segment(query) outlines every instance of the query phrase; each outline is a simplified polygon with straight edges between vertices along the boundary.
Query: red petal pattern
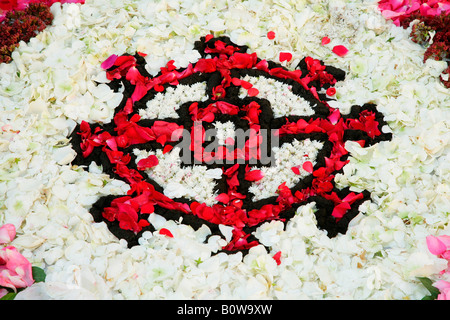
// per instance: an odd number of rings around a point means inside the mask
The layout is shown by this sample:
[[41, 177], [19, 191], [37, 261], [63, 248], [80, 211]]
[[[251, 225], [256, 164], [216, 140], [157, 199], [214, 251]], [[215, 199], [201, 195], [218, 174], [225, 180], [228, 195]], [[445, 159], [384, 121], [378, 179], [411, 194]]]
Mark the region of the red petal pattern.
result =
[[[137, 233], [149, 224], [146, 218], [142, 219], [141, 215], [155, 213], [155, 205], [193, 215], [209, 222], [233, 227], [233, 238], [223, 250], [242, 250], [257, 245], [258, 241], [248, 241], [249, 235], [242, 230], [247, 226], [252, 227], [264, 222], [280, 218], [280, 212], [315, 195], [319, 195], [336, 203], [332, 215], [338, 220], [344, 216], [354, 202], [363, 198], [362, 194], [351, 193], [341, 199], [333, 191], [333, 173], [343, 167], [348, 161], [341, 161], [341, 156], [348, 154], [344, 147], [343, 132], [348, 129], [365, 131], [372, 139], [380, 134], [374, 113], [362, 111], [358, 119], [343, 119], [339, 111], [331, 108], [328, 118], [299, 119], [295, 122], [287, 121], [276, 133], [280, 135], [320, 133], [326, 134], [333, 145], [331, 153], [325, 160], [325, 166], [314, 171], [313, 164], [309, 161], [303, 162], [302, 169], [313, 175], [312, 187], [293, 192], [285, 183], [278, 186], [277, 204], [267, 204], [258, 209], [249, 210], [243, 209], [243, 201], [247, 196], [238, 192], [240, 184], [238, 175], [243, 174], [245, 180], [253, 182], [263, 179], [262, 170], [245, 168], [245, 172], [241, 172], [239, 163], [223, 170], [228, 192], [221, 193], [216, 197], [217, 203], [211, 206], [193, 201], [190, 205], [177, 202], [156, 191], [153, 185], [145, 181], [139, 171], [156, 166], [159, 160], [153, 155], [139, 161], [136, 170], [126, 167], [132, 158], [121, 150], [131, 146], [154, 141], [164, 146], [163, 153], [168, 152], [174, 147], [168, 143], [178, 141], [182, 136], [183, 127], [171, 122], [155, 121], [152, 126], [141, 126], [139, 114], [134, 114], [134, 104], [151, 91], [164, 92], [167, 85], [177, 85], [179, 80], [196, 73], [220, 73], [223, 82], [212, 89], [212, 103], [202, 108], [196, 101], [189, 106], [189, 115], [193, 123], [191, 130], [191, 148], [197, 161], [204, 161], [214, 159], [260, 159], [259, 147], [261, 143], [260, 124], [261, 107], [255, 100], [244, 106], [237, 106], [223, 100], [229, 86], [242, 87], [250, 97], [258, 96], [259, 90], [250, 83], [230, 75], [232, 69], [255, 69], [264, 71], [272, 76], [297, 82], [320, 101], [319, 93], [322, 86], [335, 84], [336, 80], [319, 60], [307, 57], [305, 61], [307, 70], [287, 70], [280, 66], [270, 68], [267, 60], [258, 60], [257, 55], [239, 52], [239, 48], [216, 39], [213, 47], [206, 45], [205, 53], [217, 54], [212, 58], [202, 58], [181, 71], [176, 68], [173, 60], [169, 61], [158, 76], [148, 77], [142, 75], [137, 67], [135, 57], [128, 55], [118, 56], [112, 55], [101, 64], [110, 80], [124, 78], [135, 86], [123, 109], [116, 113], [114, 120], [116, 136], [85, 122], [80, 124], [81, 147], [84, 157], [88, 157], [96, 147], [102, 147], [110, 162], [115, 165], [115, 173], [126, 180], [130, 185], [129, 195], [114, 199], [108, 207], [104, 209], [103, 216], [109, 221], [118, 220], [121, 228]], [[214, 153], [205, 154], [203, 146], [206, 131], [201, 122], [212, 123], [219, 114], [238, 116], [247, 121], [252, 132], [243, 149], [237, 149], [231, 152], [225, 147]], [[341, 57], [349, 51], [343, 46], [335, 46], [332, 51]], [[293, 54], [282, 51], [279, 56], [280, 61], [290, 61]], [[163, 228], [158, 232], [173, 238], [169, 230]], [[332, 96], [337, 92], [331, 86], [327, 91], [327, 95]], [[279, 265], [281, 252], [277, 252], [273, 257]], [[296, 175], [301, 173], [297, 165], [291, 169]], [[274, 39], [276, 33], [268, 31], [267, 38]], [[330, 42], [329, 37], [323, 37], [322, 46]], [[208, 34], [204, 40], [207, 44], [214, 37]], [[233, 145], [234, 141], [231, 137], [227, 143]]]

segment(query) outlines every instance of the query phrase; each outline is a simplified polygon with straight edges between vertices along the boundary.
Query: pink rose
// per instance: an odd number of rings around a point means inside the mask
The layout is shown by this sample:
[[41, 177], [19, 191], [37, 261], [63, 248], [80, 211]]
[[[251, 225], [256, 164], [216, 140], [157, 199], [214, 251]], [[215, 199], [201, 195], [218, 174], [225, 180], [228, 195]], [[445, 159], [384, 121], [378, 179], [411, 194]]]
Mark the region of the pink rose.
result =
[[18, 252], [16, 248], [11, 246], [7, 246], [0, 250], [0, 286], [10, 288], [14, 290], [17, 288], [24, 288], [30, 286], [35, 282], [32, 276], [32, 268], [31, 264], [23, 255]]
[[0, 244], [5, 244], [10, 242], [15, 238], [16, 232], [15, 226], [12, 224], [6, 224], [0, 227]]
[[437, 298], [437, 300], [450, 300], [450, 282], [449, 282], [442, 280], [438, 280], [432, 285], [435, 287], [438, 289], [439, 289], [440, 293]]
[[437, 237], [431, 235], [426, 237], [426, 241], [429, 251], [433, 254], [441, 258], [448, 260], [450, 260], [450, 236], [446, 235], [437, 236]]

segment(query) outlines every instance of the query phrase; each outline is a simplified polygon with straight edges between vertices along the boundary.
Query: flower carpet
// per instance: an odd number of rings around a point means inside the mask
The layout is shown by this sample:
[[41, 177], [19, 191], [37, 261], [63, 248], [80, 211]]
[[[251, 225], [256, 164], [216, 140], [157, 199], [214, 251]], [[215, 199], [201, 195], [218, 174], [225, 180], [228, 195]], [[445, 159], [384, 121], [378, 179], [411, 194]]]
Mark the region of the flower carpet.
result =
[[0, 299], [143, 299], [245, 299], [450, 300], [449, 158], [450, 60], [449, 25], [450, 5], [447, 1], [401, 0], [203, 1], [153, 0], [117, 1], [0, 1], [0, 190]]

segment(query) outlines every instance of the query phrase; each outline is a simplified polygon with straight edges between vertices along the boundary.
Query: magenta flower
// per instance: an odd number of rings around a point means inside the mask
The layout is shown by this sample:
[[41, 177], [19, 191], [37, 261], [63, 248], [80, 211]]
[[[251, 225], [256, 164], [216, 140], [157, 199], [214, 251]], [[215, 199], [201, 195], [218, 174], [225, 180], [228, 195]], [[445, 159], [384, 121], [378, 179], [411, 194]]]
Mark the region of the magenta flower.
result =
[[18, 252], [16, 248], [11, 246], [7, 246], [0, 250], [0, 286], [13, 289], [15, 291], [19, 288], [24, 288], [30, 286], [35, 282], [32, 276], [32, 267], [30, 263], [23, 255]]

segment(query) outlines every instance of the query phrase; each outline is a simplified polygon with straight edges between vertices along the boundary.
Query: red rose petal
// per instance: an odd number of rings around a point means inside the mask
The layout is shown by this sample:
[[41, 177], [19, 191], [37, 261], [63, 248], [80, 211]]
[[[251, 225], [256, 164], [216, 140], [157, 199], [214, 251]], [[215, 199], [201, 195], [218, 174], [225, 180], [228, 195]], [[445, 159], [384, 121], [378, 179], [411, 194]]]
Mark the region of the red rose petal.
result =
[[310, 161], [306, 161], [303, 165], [304, 166], [302, 166], [304, 170], [310, 173], [314, 172], [313, 171], [313, 165]]
[[273, 40], [275, 37], [275, 32], [271, 31], [270, 30], [267, 34], [267, 38], [271, 40]]
[[332, 50], [335, 54], [341, 57], [345, 56], [348, 52], [348, 50], [345, 46], [341, 45], [336, 45], [338, 46], [335, 46]]
[[139, 227], [143, 228], [148, 226], [151, 224], [146, 220], [142, 219], [138, 221], [138, 223]]
[[321, 42], [322, 46], [326, 45], [326, 44], [330, 43], [331, 39], [326, 36], [322, 38]]
[[297, 165], [296, 167], [292, 167], [291, 169], [295, 174], [299, 175], [300, 173], [300, 171]]
[[342, 218], [351, 207], [347, 202], [343, 202], [337, 205], [336, 205], [332, 212], [332, 216], [339, 220]]
[[286, 61], [290, 61], [292, 58], [292, 54], [288, 52], [280, 52], [279, 56], [280, 62]]
[[339, 120], [341, 117], [340, 111], [339, 109], [335, 109], [328, 117], [328, 120], [330, 120], [331, 124], [335, 125]]
[[165, 154], [169, 152], [173, 149], [173, 146], [171, 145], [166, 145], [163, 149], [163, 154]]
[[141, 206], [141, 213], [144, 214], [150, 214], [154, 212], [154, 207], [152, 203], [147, 203]]
[[238, 78], [232, 78], [231, 81], [233, 84], [233, 85], [237, 86], [241, 86], [242, 80]]
[[261, 180], [264, 176], [264, 175], [261, 170], [254, 170], [247, 172], [245, 175], [245, 180], [250, 181], [257, 181]]
[[354, 141], [356, 142], [362, 147], [366, 146], [365, 145], [365, 140], [357, 140], [359, 141]]
[[162, 228], [159, 230], [159, 234], [167, 236], [173, 238], [173, 234], [167, 229], [166, 228]]
[[215, 198], [216, 200], [225, 204], [227, 204], [230, 200], [229, 196], [225, 193], [222, 193], [220, 194]]
[[101, 64], [101, 68], [106, 70], [107, 69], [111, 68], [114, 64], [118, 57], [118, 56], [114, 54], [109, 57]]
[[249, 82], [242, 80], [240, 80], [240, 84], [242, 87], [243, 88], [247, 90], [251, 88], [252, 88], [253, 85]]
[[142, 159], [138, 162], [137, 166], [139, 170], [142, 170], [156, 166], [159, 162], [158, 158], [154, 155], [150, 155], [150, 156], [144, 159]]
[[281, 264], [281, 251], [278, 251], [274, 256], [273, 254], [273, 258], [276, 262], [278, 266], [279, 265]]
[[326, 94], [329, 96], [334, 96], [336, 93], [336, 89], [333, 87], [331, 87], [327, 89]]
[[253, 88], [248, 89], [248, 91], [247, 91], [249, 96], [252, 97], [257, 96], [259, 94], [259, 90], [255, 88], [251, 87]]

